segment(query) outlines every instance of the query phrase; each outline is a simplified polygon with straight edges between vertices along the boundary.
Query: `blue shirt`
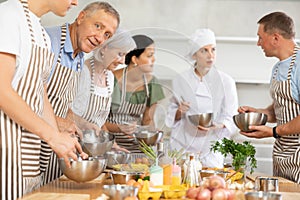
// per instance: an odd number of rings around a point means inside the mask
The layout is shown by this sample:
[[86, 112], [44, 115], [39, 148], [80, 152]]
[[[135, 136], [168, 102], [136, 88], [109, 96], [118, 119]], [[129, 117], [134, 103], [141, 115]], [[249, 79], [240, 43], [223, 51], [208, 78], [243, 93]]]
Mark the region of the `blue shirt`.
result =
[[[292, 96], [297, 103], [300, 104], [300, 49], [297, 53], [296, 59], [293, 67], [291, 73], [291, 84]], [[273, 68], [272, 71], [271, 82], [276, 68], [277, 69], [278, 69], [275, 79], [279, 81], [283, 81], [287, 80], [288, 70], [290, 66], [292, 56], [284, 60], [277, 62]]]
[[[79, 71], [82, 69], [84, 62], [84, 53], [82, 52], [78, 53], [76, 57], [74, 59], [73, 56], [74, 51], [73, 49], [69, 30], [67, 27], [66, 34], [66, 38], [61, 57], [61, 64], [66, 67], [71, 68], [72, 70]], [[52, 47], [52, 50], [55, 54], [55, 61], [52, 68], [51, 76], [54, 70], [54, 68], [57, 62], [58, 56], [60, 52], [61, 38], [61, 26], [56, 26], [54, 27], [50, 27], [46, 28], [46, 32], [47, 32], [50, 38]], [[78, 64], [80, 64], [80, 69], [78, 70]], [[67, 24], [68, 28], [69, 24]]]

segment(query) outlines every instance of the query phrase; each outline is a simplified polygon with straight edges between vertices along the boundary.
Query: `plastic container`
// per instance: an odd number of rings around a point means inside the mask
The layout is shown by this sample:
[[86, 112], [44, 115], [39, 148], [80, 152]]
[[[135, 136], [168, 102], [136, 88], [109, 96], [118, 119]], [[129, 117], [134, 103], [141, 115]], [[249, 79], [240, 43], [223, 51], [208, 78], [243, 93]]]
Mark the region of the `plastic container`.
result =
[[172, 160], [168, 155], [168, 143], [164, 143], [163, 146], [161, 143], [159, 150], [160, 152], [163, 151], [160, 158], [159, 159], [159, 167], [160, 165], [163, 169], [163, 184], [166, 185], [171, 185], [172, 183]]
[[180, 185], [181, 183], [181, 168], [180, 166], [176, 164], [176, 158], [173, 159], [172, 172], [172, 185]]
[[156, 165], [157, 166], [152, 166], [150, 169], [150, 180], [153, 184], [154, 186], [159, 185], [163, 185], [163, 170], [160, 166]]

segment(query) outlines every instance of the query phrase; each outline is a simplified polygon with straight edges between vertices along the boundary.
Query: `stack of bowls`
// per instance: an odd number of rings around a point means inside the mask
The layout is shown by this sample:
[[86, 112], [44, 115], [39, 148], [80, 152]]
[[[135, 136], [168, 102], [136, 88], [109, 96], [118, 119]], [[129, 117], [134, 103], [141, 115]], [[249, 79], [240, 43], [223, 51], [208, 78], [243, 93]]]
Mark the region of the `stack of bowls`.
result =
[[115, 136], [106, 132], [102, 131], [99, 135], [96, 134], [94, 130], [87, 130], [83, 131], [83, 138], [81, 142], [82, 144], [83, 151], [89, 155], [90, 156], [100, 156], [104, 155], [107, 151], [110, 151], [113, 145], [115, 138]]
[[102, 173], [106, 166], [107, 161], [105, 158], [101, 157], [90, 157], [86, 160], [83, 160], [79, 157], [77, 161], [71, 160], [70, 159], [71, 164], [71, 168], [68, 168], [65, 163], [63, 158], [59, 158], [58, 160], [60, 168], [64, 175], [71, 180], [75, 181], [76, 182], [85, 182], [90, 181], [96, 178]]
[[188, 115], [188, 120], [195, 126], [200, 126], [205, 127], [207, 128], [212, 126], [213, 125], [212, 121], [213, 123], [213, 113], [200, 113], [202, 114]]
[[267, 115], [263, 113], [249, 112], [247, 113], [241, 113], [234, 116], [233, 115], [233, 120], [236, 125], [241, 131], [246, 132], [253, 132], [253, 130], [250, 130], [249, 127], [250, 125], [254, 125], [256, 126], [261, 125], [265, 125], [267, 121]]

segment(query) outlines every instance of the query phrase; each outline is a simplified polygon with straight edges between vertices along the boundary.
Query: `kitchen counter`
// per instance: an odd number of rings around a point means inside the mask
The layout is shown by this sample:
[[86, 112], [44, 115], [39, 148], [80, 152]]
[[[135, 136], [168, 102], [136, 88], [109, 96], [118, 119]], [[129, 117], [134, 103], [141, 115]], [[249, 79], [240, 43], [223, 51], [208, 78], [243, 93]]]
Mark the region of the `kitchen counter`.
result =
[[[19, 200], [42, 200], [40, 199], [47, 200], [57, 199], [68, 200], [94, 200], [101, 196], [102, 192], [102, 186], [105, 184], [111, 184], [112, 182], [104, 172], [98, 178], [90, 182], [84, 183], [78, 183], [68, 180], [65, 178], [60, 178], [23, 197]], [[300, 185], [297, 184], [282, 178], [279, 178], [279, 190], [283, 196], [283, 200], [291, 200], [300, 199]], [[259, 173], [255, 173], [247, 176], [249, 181], [253, 181], [256, 176], [264, 176], [264, 174]]]

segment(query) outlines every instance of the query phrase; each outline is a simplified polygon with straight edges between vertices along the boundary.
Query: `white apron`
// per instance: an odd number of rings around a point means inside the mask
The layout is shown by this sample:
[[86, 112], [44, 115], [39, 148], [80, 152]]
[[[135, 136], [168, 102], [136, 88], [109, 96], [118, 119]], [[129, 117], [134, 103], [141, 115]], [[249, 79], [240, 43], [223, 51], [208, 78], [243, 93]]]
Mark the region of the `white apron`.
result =
[[[274, 176], [279, 176], [291, 180], [300, 184], [300, 139], [299, 134], [292, 134], [294, 135], [283, 136], [276, 139], [273, 150], [273, 172]], [[291, 73], [299, 47], [296, 46], [292, 58], [288, 72], [287, 81], [276, 81], [275, 77], [277, 73], [277, 69], [274, 73], [270, 91], [274, 102], [274, 107], [277, 123], [279, 125], [284, 124], [290, 121], [296, 117], [300, 114], [300, 105], [293, 99], [291, 89]]]
[[[78, 71], [73, 70], [65, 66], [61, 65], [61, 58], [66, 38], [66, 29], [68, 28], [65, 23], [61, 28], [61, 40], [60, 53], [58, 56], [57, 62], [53, 73], [49, 80], [49, 84], [47, 89], [48, 95], [49, 100], [54, 110], [55, 115], [62, 118], [66, 118], [69, 109], [75, 97], [77, 91], [81, 66], [78, 62], [77, 66]], [[46, 184], [61, 176], [62, 173], [59, 167], [56, 154], [52, 150], [44, 141], [42, 144], [42, 155], [48, 158], [51, 153], [50, 160], [44, 159], [42, 161], [43, 171], [45, 171], [44, 184]]]
[[109, 86], [107, 70], [105, 68], [106, 79], [106, 83], [108, 91], [108, 96], [106, 97], [100, 95], [95, 93], [95, 74], [94, 59], [93, 57], [90, 61], [91, 67], [91, 80], [90, 95], [88, 106], [86, 110], [82, 116], [85, 119], [89, 122], [96, 124], [100, 127], [102, 127], [106, 120], [108, 116], [110, 110], [111, 102], [112, 98], [111, 97], [112, 89], [110, 85]]
[[[1, 169], [0, 175], [1, 179], [1, 199], [16, 199], [40, 186], [42, 180], [40, 168], [40, 162], [41, 140], [37, 135], [26, 131], [7, 116], [4, 112], [0, 110], [0, 134], [1, 146], [0, 151], [1, 155], [0, 159]], [[42, 28], [43, 35], [46, 48], [38, 46], [35, 41], [34, 33], [32, 29], [27, 0], [25, 0], [20, 2], [22, 3], [31, 35], [32, 44], [31, 49], [31, 55], [29, 65], [19, 82], [16, 90], [22, 98], [31, 108], [37, 115], [42, 116], [44, 105], [44, 86], [49, 76], [54, 57], [54, 55], [48, 50], [46, 41], [45, 30]]]
[[[147, 101], [149, 97], [149, 93], [148, 84], [145, 75], [143, 75], [146, 94], [145, 102], [140, 104], [133, 104], [129, 102], [126, 101], [126, 90], [127, 68], [125, 68], [123, 72], [122, 87], [122, 93], [120, 106], [117, 112], [115, 113], [110, 112], [108, 120], [110, 123], [121, 124], [125, 121], [125, 122], [136, 121], [140, 121], [143, 114], [145, 112]], [[128, 150], [132, 153], [141, 153], [140, 149], [138, 144], [134, 138], [129, 138], [127, 134], [121, 133], [115, 133], [114, 132], [116, 141], [119, 146]]]

